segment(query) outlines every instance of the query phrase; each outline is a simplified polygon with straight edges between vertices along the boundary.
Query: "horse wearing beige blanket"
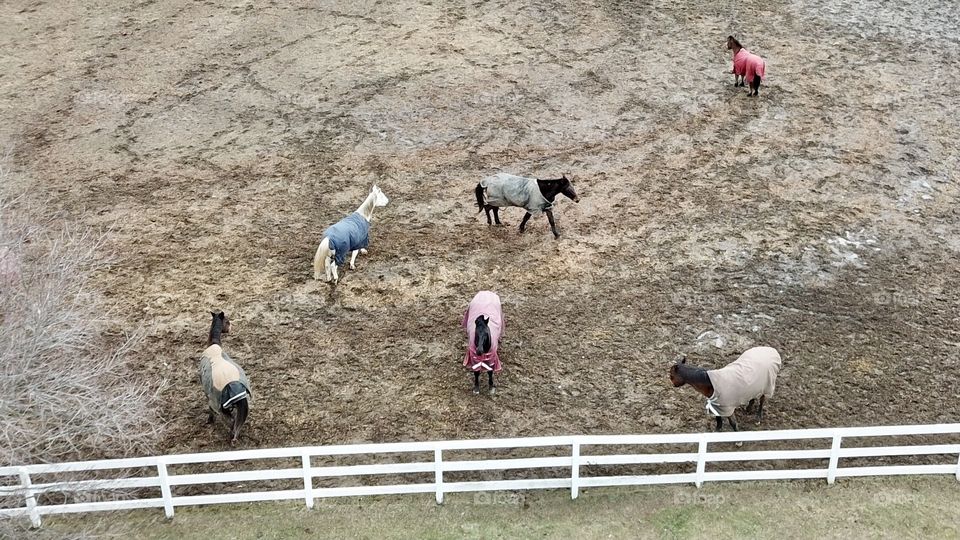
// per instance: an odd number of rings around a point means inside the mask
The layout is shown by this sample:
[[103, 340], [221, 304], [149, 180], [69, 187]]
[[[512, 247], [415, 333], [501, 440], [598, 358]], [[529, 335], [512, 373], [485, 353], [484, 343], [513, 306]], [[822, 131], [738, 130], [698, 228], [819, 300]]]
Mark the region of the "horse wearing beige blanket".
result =
[[686, 358], [670, 367], [670, 379], [674, 386], [678, 387], [689, 384], [707, 398], [706, 410], [716, 418], [716, 430], [721, 431], [723, 418], [727, 418], [733, 431], [738, 431], [735, 415], [736, 408], [747, 404], [747, 413], [757, 404], [756, 422], [758, 426], [761, 422], [765, 399], [774, 395], [776, 379], [782, 365], [782, 360], [777, 350], [771, 347], [754, 347], [741, 354], [735, 361], [720, 369], [708, 370], [686, 364]]

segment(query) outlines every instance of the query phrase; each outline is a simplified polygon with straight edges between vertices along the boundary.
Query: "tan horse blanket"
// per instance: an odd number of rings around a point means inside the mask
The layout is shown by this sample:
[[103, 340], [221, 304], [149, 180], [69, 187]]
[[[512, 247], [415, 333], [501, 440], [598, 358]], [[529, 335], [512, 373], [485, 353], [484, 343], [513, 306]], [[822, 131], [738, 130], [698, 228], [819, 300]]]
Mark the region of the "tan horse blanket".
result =
[[210, 408], [215, 411], [221, 411], [221, 407], [228, 404], [221, 404], [221, 395], [225, 386], [231, 382], [239, 381], [247, 391], [244, 395], [234, 396], [233, 401], [247, 396], [249, 402], [253, 398], [250, 394], [250, 383], [242, 368], [229, 358], [219, 345], [213, 344], [206, 348], [202, 355], [200, 365], [200, 379], [207, 397]]
[[777, 376], [782, 364], [781, 357], [776, 349], [769, 347], [754, 347], [741, 354], [736, 361], [718, 370], [709, 370], [707, 373], [715, 392], [707, 401], [706, 409], [715, 416], [726, 417], [733, 415], [735, 408], [761, 396], [769, 398], [773, 396]]

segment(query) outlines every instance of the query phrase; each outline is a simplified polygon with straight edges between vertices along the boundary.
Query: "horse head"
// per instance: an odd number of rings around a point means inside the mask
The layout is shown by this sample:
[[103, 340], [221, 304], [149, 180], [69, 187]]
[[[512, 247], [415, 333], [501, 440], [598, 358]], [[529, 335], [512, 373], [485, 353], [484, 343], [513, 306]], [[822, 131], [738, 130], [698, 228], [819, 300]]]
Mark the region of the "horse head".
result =
[[374, 194], [374, 207], [382, 207], [386, 206], [389, 202], [388, 198], [378, 186], [374, 185], [371, 190], [371, 193]]
[[738, 40], [731, 35], [727, 39], [727, 49], [741, 49], [742, 47]]
[[669, 374], [670, 380], [674, 387], [679, 387], [685, 385], [686, 381], [680, 372], [680, 366], [686, 364], [686, 356], [683, 356], [682, 359], [677, 362], [670, 367]]
[[572, 184], [568, 178], [563, 174], [560, 180], [561, 182], [561, 186], [560, 193], [561, 193], [575, 202], [579, 203], [579, 197], [576, 192]]
[[210, 312], [213, 318], [213, 322], [212, 326], [216, 327], [219, 321], [220, 327], [220, 331], [225, 334], [229, 333], [230, 329], [230, 320], [228, 316], [222, 311], [216, 312]]
[[490, 351], [492, 344], [488, 323], [489, 321], [489, 317], [484, 315], [479, 315], [475, 320], [475, 335], [474, 344], [477, 355], [482, 355], [487, 353]]

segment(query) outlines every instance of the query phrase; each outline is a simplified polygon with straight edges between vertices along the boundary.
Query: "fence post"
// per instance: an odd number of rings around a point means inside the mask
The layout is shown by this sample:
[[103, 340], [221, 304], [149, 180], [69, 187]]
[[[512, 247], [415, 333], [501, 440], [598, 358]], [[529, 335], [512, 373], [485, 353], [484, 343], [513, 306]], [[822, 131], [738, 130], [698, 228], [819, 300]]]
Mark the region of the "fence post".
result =
[[705, 473], [705, 465], [707, 449], [707, 441], [705, 436], [701, 434], [698, 449], [698, 459], [697, 464], [695, 485], [699, 488], [702, 486], [704, 473]]
[[842, 436], [835, 432], [833, 438], [828, 468], [827, 479], [828, 485], [832, 485], [835, 481], [837, 468], [838, 468], [839, 452], [841, 445]]
[[443, 492], [442, 488], [443, 482], [442, 453], [441, 448], [435, 448], [435, 473], [436, 495], [436, 500], [437, 504], [443, 504]]
[[32, 483], [29, 474], [25, 468], [21, 468], [19, 472], [20, 480], [24, 490], [25, 503], [28, 510], [30, 519], [33, 527], [41, 527], [41, 520], [36, 501], [32, 488]]
[[571, 468], [571, 499], [577, 499], [579, 494], [579, 475], [580, 453], [580, 444], [577, 440], [572, 443], [572, 450], [571, 457], [572, 461]]
[[302, 454], [302, 459], [304, 490], [304, 494], [306, 506], [309, 509], [313, 509], [314, 505], [313, 489], [312, 488], [313, 479], [311, 471], [311, 456], [306, 452]]
[[174, 507], [172, 501], [171, 490], [168, 479], [166, 464], [163, 458], [158, 458], [157, 463], [158, 476], [160, 483], [161, 493], [163, 501], [166, 519], [172, 519], [174, 516]]

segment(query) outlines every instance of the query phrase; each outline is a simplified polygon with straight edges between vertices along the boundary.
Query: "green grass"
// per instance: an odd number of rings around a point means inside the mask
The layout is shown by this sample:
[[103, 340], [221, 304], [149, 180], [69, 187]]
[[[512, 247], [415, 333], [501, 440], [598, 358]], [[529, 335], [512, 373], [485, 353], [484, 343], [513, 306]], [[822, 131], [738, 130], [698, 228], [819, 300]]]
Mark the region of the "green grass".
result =
[[121, 512], [107, 515], [51, 516], [45, 519], [44, 532], [67, 536], [82, 531], [110, 536], [181, 540], [196, 539], [399, 538], [445, 539], [478, 538], [950, 538], [960, 538], [960, 484], [953, 477], [917, 478], [845, 479], [830, 487], [821, 481], [709, 484], [699, 490], [691, 486], [652, 486], [626, 489], [608, 488], [587, 490], [574, 502], [565, 491], [491, 494], [448, 494], [444, 506], [435, 505], [431, 496], [368, 497], [318, 501], [313, 511], [294, 503], [264, 503], [177, 509], [175, 518], [167, 522], [161, 510]]

